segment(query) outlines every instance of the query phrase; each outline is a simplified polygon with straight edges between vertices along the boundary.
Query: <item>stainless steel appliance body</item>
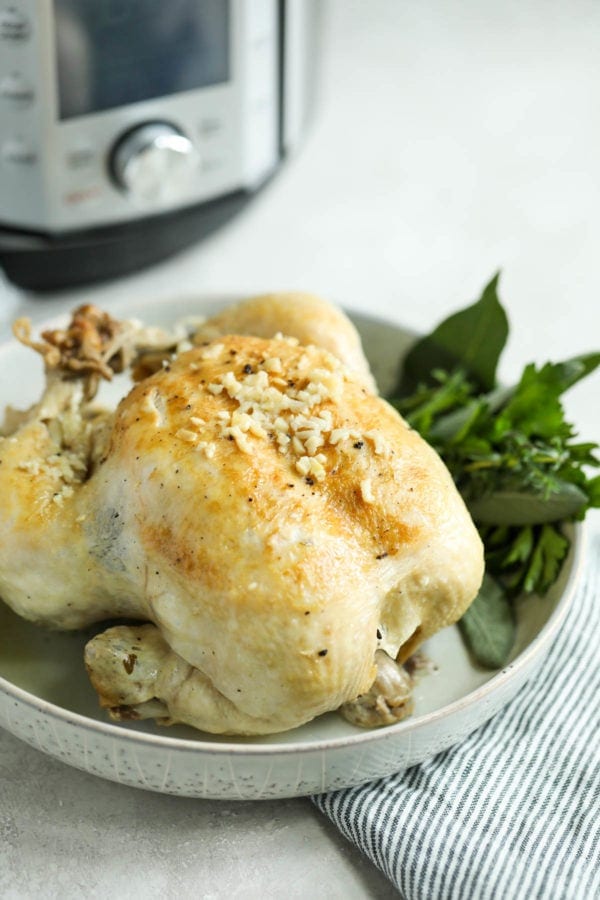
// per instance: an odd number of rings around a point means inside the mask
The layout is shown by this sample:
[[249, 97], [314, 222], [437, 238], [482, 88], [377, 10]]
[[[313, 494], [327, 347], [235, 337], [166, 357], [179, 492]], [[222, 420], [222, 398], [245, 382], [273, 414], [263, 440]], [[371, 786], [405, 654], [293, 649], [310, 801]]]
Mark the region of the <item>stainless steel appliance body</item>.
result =
[[43, 290], [119, 275], [157, 260], [198, 239], [233, 214], [274, 174], [286, 153], [300, 141], [310, 106], [316, 51], [318, 0], [125, 0], [0, 0], [0, 261], [10, 279], [23, 286]]

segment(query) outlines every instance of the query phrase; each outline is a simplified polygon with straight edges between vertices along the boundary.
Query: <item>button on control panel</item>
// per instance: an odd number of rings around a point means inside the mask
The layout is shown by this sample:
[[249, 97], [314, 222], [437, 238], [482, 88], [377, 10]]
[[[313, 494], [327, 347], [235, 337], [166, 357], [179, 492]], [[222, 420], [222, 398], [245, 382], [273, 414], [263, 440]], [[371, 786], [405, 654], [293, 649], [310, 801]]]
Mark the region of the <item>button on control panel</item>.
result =
[[223, 119], [215, 115], [211, 116], [206, 116], [201, 119], [198, 126], [198, 132], [201, 138], [205, 140], [209, 140], [221, 135], [224, 128], [224, 123]]
[[34, 165], [37, 161], [38, 156], [34, 147], [27, 141], [23, 138], [17, 137], [6, 140], [0, 150], [0, 154], [4, 162], [19, 166], [29, 166]]
[[18, 9], [14, 5], [0, 6], [0, 41], [15, 42], [23, 41], [30, 37], [31, 30], [30, 23], [27, 17]]
[[91, 143], [78, 142], [66, 150], [65, 155], [65, 165], [68, 171], [77, 171], [89, 169], [93, 166], [97, 159], [97, 151]]
[[11, 72], [0, 79], [0, 99], [6, 104], [13, 108], [24, 108], [32, 104], [35, 94], [33, 86], [27, 81], [25, 77], [18, 72]]

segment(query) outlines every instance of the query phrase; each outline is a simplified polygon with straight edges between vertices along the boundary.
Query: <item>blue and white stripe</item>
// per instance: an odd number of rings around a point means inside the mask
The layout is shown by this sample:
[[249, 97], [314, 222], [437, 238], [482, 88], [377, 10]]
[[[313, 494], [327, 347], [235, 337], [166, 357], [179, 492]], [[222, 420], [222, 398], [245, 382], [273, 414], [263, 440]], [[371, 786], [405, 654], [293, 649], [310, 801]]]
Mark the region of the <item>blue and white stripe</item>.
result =
[[538, 673], [503, 712], [465, 740], [462, 744], [409, 771], [359, 787], [316, 797], [315, 802], [363, 852], [388, 876], [407, 900], [564, 900], [600, 900], [600, 539], [591, 543], [587, 571], [562, 630]]

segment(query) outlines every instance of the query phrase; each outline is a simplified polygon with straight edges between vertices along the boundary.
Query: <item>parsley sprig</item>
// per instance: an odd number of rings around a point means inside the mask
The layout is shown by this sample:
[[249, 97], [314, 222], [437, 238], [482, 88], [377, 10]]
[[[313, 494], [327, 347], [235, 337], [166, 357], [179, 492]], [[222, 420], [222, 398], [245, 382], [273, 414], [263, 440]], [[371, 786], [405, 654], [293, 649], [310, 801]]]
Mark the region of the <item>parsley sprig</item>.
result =
[[518, 382], [512, 387], [498, 387], [496, 379], [497, 364], [510, 332], [507, 317], [497, 295], [498, 276], [494, 277], [474, 304], [450, 316], [429, 335], [416, 342], [404, 360], [400, 379], [391, 401], [406, 419], [442, 456], [464, 498], [484, 542], [486, 557], [486, 576], [479, 595], [460, 622], [461, 631], [476, 660], [492, 669], [503, 665], [510, 655], [515, 632], [514, 597], [526, 593], [545, 594], [556, 580], [569, 548], [564, 523], [583, 518], [588, 508], [600, 506], [600, 476], [591, 477], [589, 472], [600, 465], [596, 443], [579, 442], [573, 426], [566, 420], [560, 397], [566, 390], [600, 366], [600, 351], [560, 362], [526, 366]]

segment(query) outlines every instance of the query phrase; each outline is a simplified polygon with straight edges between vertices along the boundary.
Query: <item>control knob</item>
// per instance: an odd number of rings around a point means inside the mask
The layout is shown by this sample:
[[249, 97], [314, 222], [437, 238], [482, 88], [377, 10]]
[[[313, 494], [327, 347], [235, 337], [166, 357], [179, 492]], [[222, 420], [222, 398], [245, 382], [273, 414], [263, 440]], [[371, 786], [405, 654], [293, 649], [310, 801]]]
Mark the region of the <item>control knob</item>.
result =
[[139, 200], [155, 200], [166, 201], [179, 198], [183, 189], [189, 185], [192, 174], [198, 167], [199, 160], [197, 150], [189, 139], [175, 127], [167, 123], [157, 122], [146, 122], [127, 132], [118, 140], [111, 154], [111, 170], [115, 181], [123, 191]]

